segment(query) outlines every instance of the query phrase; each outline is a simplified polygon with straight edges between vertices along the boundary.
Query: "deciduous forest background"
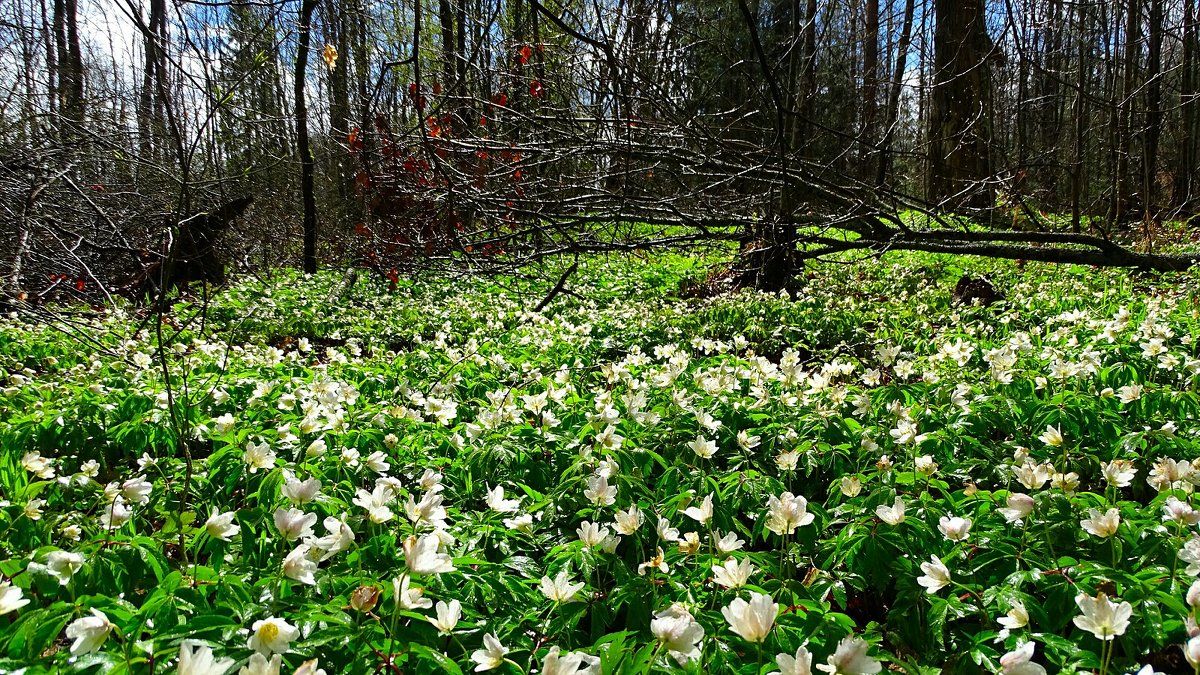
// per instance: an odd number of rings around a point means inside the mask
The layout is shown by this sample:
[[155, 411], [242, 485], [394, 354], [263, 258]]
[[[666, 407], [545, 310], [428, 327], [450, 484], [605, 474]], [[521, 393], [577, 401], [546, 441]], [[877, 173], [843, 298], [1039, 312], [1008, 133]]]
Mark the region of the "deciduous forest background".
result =
[[[1120, 263], [1126, 251], [1105, 245], [1122, 231], [1143, 232], [1145, 246], [1159, 222], [1190, 218], [1198, 204], [1198, 4], [1190, 0], [698, 0], [464, 0], [368, 1], [8, 0], [0, 6], [0, 263], [7, 293], [33, 299], [78, 294], [97, 299], [164, 284], [162, 266], [175, 255], [187, 264], [173, 275], [213, 280], [223, 274], [202, 261], [211, 254], [245, 272], [286, 264], [359, 266], [393, 278], [417, 264], [466, 260], [477, 269], [512, 265], [549, 254], [738, 242], [752, 254], [756, 283], [776, 284], [806, 258], [851, 248], [986, 248], [1003, 255], [1012, 242], [1093, 246], [1093, 255]], [[966, 222], [986, 226], [986, 242]]]

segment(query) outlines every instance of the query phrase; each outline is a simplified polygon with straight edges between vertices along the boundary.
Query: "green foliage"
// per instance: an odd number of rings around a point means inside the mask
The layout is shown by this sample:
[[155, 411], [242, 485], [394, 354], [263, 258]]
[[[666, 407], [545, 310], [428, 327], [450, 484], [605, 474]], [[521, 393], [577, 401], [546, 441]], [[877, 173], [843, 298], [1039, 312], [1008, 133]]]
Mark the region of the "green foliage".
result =
[[[1035, 660], [1052, 672], [1128, 672], [1185, 644], [1194, 610], [1185, 597], [1200, 564], [1194, 505], [1197, 410], [1196, 302], [1185, 277], [1133, 281], [1122, 273], [999, 264], [988, 270], [1008, 299], [990, 307], [953, 307], [948, 292], [960, 269], [934, 257], [821, 267], [788, 295], [741, 294], [701, 301], [674, 298], [680, 279], [698, 274], [691, 260], [585, 260], [567, 295], [539, 314], [528, 312], [546, 293], [547, 282], [409, 279], [393, 295], [364, 283], [338, 308], [324, 303], [337, 279], [325, 275], [242, 282], [204, 308], [178, 304], [162, 344], [133, 318], [114, 313], [81, 328], [6, 319], [0, 322], [0, 576], [0, 668], [38, 672], [174, 672], [180, 649], [206, 645], [243, 668], [271, 618], [296, 628], [282, 656], [285, 673], [314, 658], [329, 673], [467, 672], [486, 659], [485, 633], [507, 648], [498, 672], [523, 672], [573, 658], [604, 673], [695, 671], [762, 673], [803, 645], [818, 665], [867, 641], [867, 655], [903, 672], [997, 672], [1003, 656], [1032, 639]], [[1082, 597], [1102, 593], [1133, 610], [1115, 642], [1102, 642], [1080, 623]], [[756, 593], [779, 605], [770, 632], [759, 645], [724, 614]], [[664, 643], [670, 620], [703, 627], [702, 640]], [[90, 629], [106, 636], [94, 650], [71, 657], [72, 642]], [[457, 604], [462, 613], [448, 634], [433, 623]], [[726, 561], [755, 566], [742, 585]], [[607, 529], [585, 538], [584, 521]]]

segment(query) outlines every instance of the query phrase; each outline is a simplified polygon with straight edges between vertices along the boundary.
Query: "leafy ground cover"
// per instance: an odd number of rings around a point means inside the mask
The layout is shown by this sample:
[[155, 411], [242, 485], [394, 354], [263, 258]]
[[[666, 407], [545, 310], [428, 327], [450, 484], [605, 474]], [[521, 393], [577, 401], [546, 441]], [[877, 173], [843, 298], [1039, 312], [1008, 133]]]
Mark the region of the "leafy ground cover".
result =
[[989, 307], [954, 307], [949, 292], [962, 269], [932, 256], [819, 266], [788, 296], [744, 293], [707, 300], [681, 300], [677, 289], [704, 271], [686, 258], [585, 260], [571, 289], [542, 313], [530, 313], [549, 286], [545, 281], [414, 280], [391, 294], [363, 283], [344, 304], [329, 305], [334, 276], [243, 281], [201, 308], [182, 304], [161, 324], [127, 313], [0, 321], [0, 670], [27, 672], [242, 673], [615, 672], [876, 673], [1192, 672], [1199, 662], [1200, 542], [1194, 487], [1199, 482], [1195, 275], [1149, 279], [1118, 272], [1008, 264], [988, 268], [1008, 299]]

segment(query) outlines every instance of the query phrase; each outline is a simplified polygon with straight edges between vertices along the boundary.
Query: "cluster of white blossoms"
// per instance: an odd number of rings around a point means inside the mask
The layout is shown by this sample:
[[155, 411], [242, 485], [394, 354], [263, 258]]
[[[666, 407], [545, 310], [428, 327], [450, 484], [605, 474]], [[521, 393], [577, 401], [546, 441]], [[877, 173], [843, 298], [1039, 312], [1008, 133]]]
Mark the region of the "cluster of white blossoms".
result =
[[[556, 632], [563, 621], [630, 589], [646, 589], [647, 625], [622, 627], [658, 650], [659, 666], [690, 667], [747, 643], [761, 655], [775, 652], [781, 627], [795, 621], [793, 589], [860, 582], [852, 560], [816, 555], [839, 536], [875, 539], [895, 555], [885, 562], [907, 600], [976, 610], [999, 629], [1001, 673], [1044, 674], [1048, 640], [1030, 614], [1047, 573], [1003, 594], [977, 584], [978, 560], [1001, 544], [1019, 543], [1035, 571], [1044, 535], [1099, 571], [1132, 540], [1168, 555], [1147, 562], [1179, 576], [1200, 576], [1200, 514], [1193, 495], [1200, 479], [1194, 420], [1152, 407], [1188, 395], [1200, 368], [1179, 308], [1166, 301], [1109, 313], [1076, 308], [1039, 318], [1010, 305], [986, 321], [921, 322], [912, 336], [883, 322], [823, 353], [768, 347], [769, 313], [747, 320], [747, 336], [688, 335], [689, 308], [666, 307], [655, 319], [586, 303], [564, 315], [529, 312], [511, 298], [465, 305], [481, 317], [462, 330], [452, 309], [420, 317], [409, 346], [381, 356], [385, 346], [363, 339], [320, 349], [302, 338], [292, 348], [198, 340], [157, 355], [145, 334], [120, 345], [120, 367], [91, 360], [61, 375], [93, 396], [124, 396], [148, 409], [144, 422], [167, 424], [172, 398], [157, 379], [228, 368], [229, 375], [195, 398], [193, 439], [214, 450], [192, 461], [186, 500], [182, 458], [132, 454], [123, 465], [100, 464], [86, 448], [21, 450], [14, 500], [11, 517], [43, 538], [24, 554], [30, 575], [0, 578], [0, 615], [24, 616], [44, 601], [46, 586], [84, 599], [104, 552], [168, 527], [187, 536], [182, 573], [198, 587], [239, 576], [261, 593], [248, 602], [236, 662], [216, 644], [177, 635], [179, 673], [276, 674], [324, 625], [284, 602], [325, 603], [383, 631], [394, 618], [438, 637], [429, 650], [460, 648], [459, 661], [482, 671], [510, 667], [547, 673], [600, 673], [600, 649]], [[779, 673], [880, 673], [893, 658], [861, 636], [825, 633], [774, 657]], [[1112, 644], [1141, 619], [1129, 601], [1080, 591], [1067, 633], [1075, 642]], [[126, 640], [121, 614], [80, 602], [65, 627], [69, 652], [78, 657]], [[505, 575], [506, 591], [536, 612], [537, 622], [508, 624], [478, 602], [485, 575]], [[72, 397], [64, 385], [49, 382], [30, 415], [51, 428], [69, 428], [71, 417], [53, 396]], [[34, 390], [40, 372], [8, 372], [6, 396]], [[1182, 651], [1191, 665], [1200, 664], [1200, 631], [1190, 615]], [[856, 307], [851, 299], [826, 293], [822, 322]], [[1123, 435], [1100, 448], [1091, 437], [1111, 426]], [[704, 311], [757, 310], [721, 299]], [[374, 575], [352, 591], [339, 587], [341, 578]], [[1193, 614], [1200, 601], [1199, 581], [1186, 598]], [[808, 564], [804, 584], [786, 574]], [[286, 311], [264, 300], [268, 317]], [[322, 672], [309, 660], [296, 673]], [[196, 511], [174, 518], [177, 503]], [[1101, 588], [1088, 576], [1077, 587]]]

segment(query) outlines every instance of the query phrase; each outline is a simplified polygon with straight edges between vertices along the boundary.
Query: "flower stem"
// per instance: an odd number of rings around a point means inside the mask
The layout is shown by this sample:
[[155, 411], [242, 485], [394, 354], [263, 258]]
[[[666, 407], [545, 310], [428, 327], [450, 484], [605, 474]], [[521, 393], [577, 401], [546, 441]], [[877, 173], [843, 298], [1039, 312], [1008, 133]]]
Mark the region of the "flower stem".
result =
[[1115, 638], [1112, 640], [1106, 641], [1102, 649], [1102, 661], [1100, 675], [1106, 675], [1109, 664], [1114, 650]]
[[656, 661], [663, 647], [664, 643], [658, 642], [653, 652], [651, 657], [647, 663], [646, 670], [642, 672], [647, 675], [652, 672]]
[[987, 626], [992, 624], [983, 598], [979, 593], [967, 586], [959, 582], [951, 581], [953, 585], [961, 589], [976, 599], [978, 603], [980, 612], [983, 618], [983, 625]]

